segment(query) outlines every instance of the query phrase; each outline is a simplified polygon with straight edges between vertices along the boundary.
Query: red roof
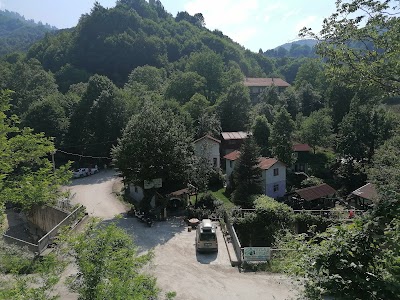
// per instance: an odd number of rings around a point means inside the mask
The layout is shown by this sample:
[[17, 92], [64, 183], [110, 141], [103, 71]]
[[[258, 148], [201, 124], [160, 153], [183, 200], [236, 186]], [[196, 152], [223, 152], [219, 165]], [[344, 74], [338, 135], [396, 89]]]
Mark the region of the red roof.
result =
[[239, 131], [237, 132], [222, 132], [222, 138], [225, 140], [237, 140], [246, 139], [249, 134], [247, 132]]
[[194, 141], [194, 143], [200, 142], [199, 141], [204, 139], [207, 138], [218, 143], [221, 143], [221, 141], [209, 135], [206, 135]]
[[294, 152], [309, 152], [311, 151], [311, 147], [307, 144], [294, 144], [292, 148]]
[[236, 150], [228, 154], [223, 157], [224, 158], [228, 160], [234, 161], [238, 159], [240, 156], [240, 151]]
[[245, 78], [244, 85], [250, 87], [268, 87], [272, 86], [283, 87], [288, 87], [291, 85], [290, 84], [280, 78]]
[[367, 184], [359, 188], [351, 193], [352, 194], [359, 197], [367, 199], [373, 201], [377, 201], [378, 199], [378, 194], [376, 190], [374, 185], [370, 183]]
[[274, 158], [269, 158], [261, 157], [259, 160], [259, 167], [263, 170], [267, 170], [271, 167], [276, 163], [279, 161]]
[[326, 185], [325, 183], [320, 185], [306, 188], [297, 190], [294, 192], [297, 194], [302, 198], [307, 201], [309, 201], [332, 195], [337, 193], [337, 191], [327, 184]]

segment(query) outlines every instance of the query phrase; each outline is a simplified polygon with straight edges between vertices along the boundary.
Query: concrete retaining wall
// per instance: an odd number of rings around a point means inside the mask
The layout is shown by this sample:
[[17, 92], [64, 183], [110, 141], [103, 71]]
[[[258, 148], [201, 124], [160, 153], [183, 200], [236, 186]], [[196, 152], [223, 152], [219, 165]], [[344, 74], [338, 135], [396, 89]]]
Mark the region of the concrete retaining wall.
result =
[[27, 217], [27, 220], [45, 232], [49, 232], [58, 224], [68, 216], [68, 213], [65, 212], [50, 206], [44, 206], [40, 207], [34, 207], [31, 211]]
[[[235, 251], [237, 261], [237, 265], [241, 265], [242, 261], [241, 244], [239, 240], [233, 225], [230, 220], [228, 215], [225, 211], [224, 220], [226, 224], [226, 227], [228, 231], [231, 238], [231, 241]], [[232, 264], [234, 264], [233, 262], [232, 260]]]

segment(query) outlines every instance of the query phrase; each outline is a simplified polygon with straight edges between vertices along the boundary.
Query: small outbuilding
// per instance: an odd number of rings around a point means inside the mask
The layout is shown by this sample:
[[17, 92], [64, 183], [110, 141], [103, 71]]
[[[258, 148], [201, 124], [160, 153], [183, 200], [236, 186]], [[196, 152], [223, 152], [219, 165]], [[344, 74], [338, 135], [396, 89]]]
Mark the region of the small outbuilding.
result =
[[288, 195], [288, 204], [295, 209], [314, 209], [318, 210], [331, 208], [335, 206], [337, 191], [332, 187], [325, 183], [320, 185], [319, 185], [296, 190]]
[[370, 208], [379, 201], [379, 196], [375, 188], [374, 184], [370, 183], [368, 183], [363, 186], [359, 188], [354, 191], [347, 197], [348, 203], [350, 205], [356, 208], [357, 209], [366, 210]]

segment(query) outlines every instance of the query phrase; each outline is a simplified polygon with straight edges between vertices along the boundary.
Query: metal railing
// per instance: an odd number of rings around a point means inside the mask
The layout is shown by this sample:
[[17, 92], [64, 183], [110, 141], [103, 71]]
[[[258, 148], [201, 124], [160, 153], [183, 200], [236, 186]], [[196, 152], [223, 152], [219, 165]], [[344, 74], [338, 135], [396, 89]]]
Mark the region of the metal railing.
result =
[[[361, 216], [366, 211], [360, 210], [351, 209], [343, 210], [339, 210], [331, 209], [329, 210], [293, 210], [294, 213], [307, 213], [313, 215], [319, 215], [323, 217], [334, 219], [345, 220], [350, 220], [355, 217]], [[241, 217], [243, 218], [246, 214], [255, 213], [257, 209], [233, 209], [232, 212], [232, 217]]]
[[38, 254], [40, 255], [48, 246], [48, 245], [52, 243], [54, 239], [57, 235], [61, 227], [73, 224], [77, 219], [80, 214], [84, 212], [85, 208], [81, 205], [72, 212], [58, 224], [51, 230], [38, 241]]

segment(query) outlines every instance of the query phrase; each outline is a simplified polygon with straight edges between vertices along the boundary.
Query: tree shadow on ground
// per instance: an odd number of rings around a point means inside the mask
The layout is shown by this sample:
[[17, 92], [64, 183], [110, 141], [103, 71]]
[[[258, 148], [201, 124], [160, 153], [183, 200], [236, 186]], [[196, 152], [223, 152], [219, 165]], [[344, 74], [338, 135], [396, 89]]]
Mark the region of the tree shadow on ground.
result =
[[186, 229], [186, 224], [183, 216], [174, 217], [170, 217], [165, 221], [154, 221], [153, 225], [150, 227], [145, 223], [140, 222], [136, 217], [127, 217], [125, 213], [113, 219], [101, 222], [104, 224], [114, 223], [125, 230], [129, 235], [133, 237], [135, 244], [138, 248], [139, 252], [145, 252], [159, 245], [162, 245], [166, 243], [175, 236]]
[[102, 170], [99, 172], [95, 174], [80, 178], [76, 178], [72, 179], [70, 184], [67, 185], [67, 187], [77, 186], [82, 185], [89, 185], [100, 184], [114, 178], [119, 178], [117, 173], [116, 171], [111, 169], [106, 169], [108, 170]]

